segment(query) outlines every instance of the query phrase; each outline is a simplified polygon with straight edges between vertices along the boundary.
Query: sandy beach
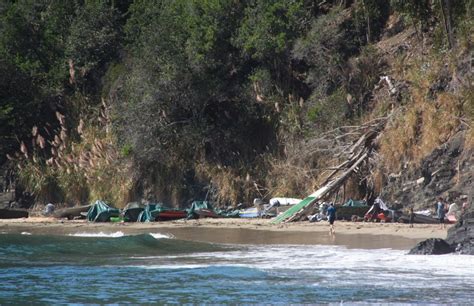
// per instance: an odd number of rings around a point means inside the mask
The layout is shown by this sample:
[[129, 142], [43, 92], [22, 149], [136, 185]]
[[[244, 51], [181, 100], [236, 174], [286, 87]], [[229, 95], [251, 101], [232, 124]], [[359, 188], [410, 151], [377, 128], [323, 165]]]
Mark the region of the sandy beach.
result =
[[418, 242], [430, 238], [446, 238], [447, 229], [440, 229], [438, 224], [416, 224], [411, 229], [408, 224], [392, 223], [349, 222], [343, 221], [336, 222], [336, 236], [329, 236], [327, 222], [310, 223], [306, 222], [296, 222], [273, 225], [270, 219], [217, 219], [181, 220], [166, 222], [138, 223], [92, 223], [82, 220], [72, 221], [38, 217], [24, 219], [18, 219], [0, 220], [0, 233], [21, 233], [25, 234], [58, 235], [90, 234], [97, 233], [110, 234], [119, 232], [129, 235], [145, 233], [159, 233], [172, 236], [177, 239], [221, 243], [244, 244], [315, 244], [344, 245], [350, 248], [361, 248], [365, 249], [380, 248], [407, 249], [412, 247]]

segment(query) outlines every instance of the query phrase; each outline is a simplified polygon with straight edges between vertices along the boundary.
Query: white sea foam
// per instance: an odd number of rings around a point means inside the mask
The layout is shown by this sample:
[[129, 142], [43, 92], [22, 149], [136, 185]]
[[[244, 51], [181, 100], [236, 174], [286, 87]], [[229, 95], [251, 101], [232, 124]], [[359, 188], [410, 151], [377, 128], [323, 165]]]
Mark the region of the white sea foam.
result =
[[129, 266], [131, 267], [148, 270], [165, 269], [193, 269], [206, 268], [212, 266], [209, 264], [175, 264], [177, 265], [171, 264], [165, 264], [163, 265], [143, 265]]
[[31, 233], [27, 232], [21, 232], [21, 235], [33, 235]]
[[171, 234], [154, 233], [149, 233], [153, 238], [158, 239], [172, 239], [175, 237]]
[[[172, 268], [185, 267], [203, 263], [212, 265], [243, 266], [269, 271], [284, 270], [299, 270], [298, 273], [323, 275], [329, 284], [337, 279], [339, 284], [343, 282], [353, 283], [362, 280], [368, 284], [385, 284], [392, 287], [404, 287], [409, 286], [422, 288], [428, 283], [433, 283], [436, 279], [443, 280], [449, 278], [474, 282], [474, 256], [449, 254], [435, 256], [413, 255], [407, 255], [405, 251], [386, 249], [369, 250], [349, 249], [339, 246], [305, 246], [299, 245], [287, 246], [249, 246], [238, 250], [221, 252], [209, 252], [163, 256], [149, 258], [150, 264], [147, 269], [158, 268], [162, 269], [166, 267]], [[439, 283], [445, 285], [445, 280]]]
[[[266, 282], [270, 279], [277, 284], [297, 288], [309, 287], [318, 295], [322, 288], [328, 292], [336, 292], [341, 288], [346, 290], [346, 298], [351, 299], [349, 293], [352, 288], [357, 288], [357, 293], [366, 292], [368, 296], [355, 298], [368, 302], [379, 302], [385, 299], [398, 302], [424, 302], [450, 304], [461, 301], [471, 305], [474, 298], [472, 287], [474, 280], [474, 256], [449, 254], [436, 256], [414, 255], [407, 255], [407, 251], [388, 249], [367, 250], [363, 249], [348, 249], [342, 246], [302, 245], [281, 245], [259, 246], [235, 246], [227, 251], [186, 253], [133, 257], [129, 267], [147, 270], [156, 270], [167, 275], [165, 270], [183, 270], [198, 277], [213, 278], [217, 270], [239, 281], [244, 274], [245, 284], [249, 284], [248, 271], [258, 270], [260, 274], [256, 281]], [[376, 291], [388, 293], [381, 294]], [[225, 270], [230, 267], [235, 269]]]
[[125, 236], [125, 235], [123, 232], [119, 231], [118, 232], [110, 233], [98, 232], [100, 233], [88, 233], [84, 232], [80, 233], [69, 234], [69, 236], [82, 237], [96, 237], [113, 238], [117, 238]]

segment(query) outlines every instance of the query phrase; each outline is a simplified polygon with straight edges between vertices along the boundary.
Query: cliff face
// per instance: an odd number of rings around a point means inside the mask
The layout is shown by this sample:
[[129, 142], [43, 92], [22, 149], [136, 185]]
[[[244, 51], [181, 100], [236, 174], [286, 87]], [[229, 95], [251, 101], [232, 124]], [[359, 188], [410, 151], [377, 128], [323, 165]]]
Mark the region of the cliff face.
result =
[[466, 147], [466, 131], [460, 131], [453, 136], [449, 141], [436, 148], [432, 153], [422, 160], [421, 165], [411, 168], [406, 169], [398, 174], [389, 175], [389, 180], [387, 185], [383, 192], [383, 196], [389, 201], [393, 203], [399, 203], [405, 206], [412, 206], [416, 209], [421, 209], [432, 208], [435, 202], [436, 197], [444, 195], [449, 203], [457, 201], [461, 205], [459, 197], [464, 194], [472, 201], [474, 194], [472, 186], [474, 177], [474, 160], [473, 147]]
[[436, 52], [436, 42], [432, 35], [420, 33], [409, 27], [390, 37], [389, 25], [384, 38], [377, 44], [380, 54], [386, 64], [381, 79], [380, 85], [372, 91], [373, 101], [372, 113], [389, 108], [395, 113], [380, 137], [378, 152], [378, 167], [380, 177], [377, 191], [387, 202], [404, 207], [412, 207], [416, 209], [433, 209], [436, 197], [443, 196], [449, 203], [456, 202], [460, 205], [460, 196], [465, 195], [471, 203], [474, 196], [472, 185], [474, 176], [474, 148], [473, 134], [470, 123], [472, 119], [472, 70], [469, 64], [471, 56], [470, 47], [457, 46], [443, 52]]

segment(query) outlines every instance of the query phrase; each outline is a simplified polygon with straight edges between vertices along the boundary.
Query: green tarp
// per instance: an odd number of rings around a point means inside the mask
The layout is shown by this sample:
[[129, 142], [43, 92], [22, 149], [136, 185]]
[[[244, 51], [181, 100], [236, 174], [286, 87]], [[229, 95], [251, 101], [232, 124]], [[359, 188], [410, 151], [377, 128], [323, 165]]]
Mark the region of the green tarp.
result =
[[189, 209], [187, 209], [187, 218], [190, 219], [195, 219], [199, 218], [199, 216], [196, 212], [199, 210], [204, 209], [208, 209], [212, 211], [213, 209], [211, 204], [207, 201], [194, 201]]
[[188, 219], [196, 219], [200, 217], [198, 213], [196, 213], [200, 210], [207, 210], [211, 211], [220, 217], [225, 217], [238, 218], [240, 213], [239, 210], [233, 210], [227, 211], [216, 208], [213, 208], [211, 203], [207, 201], [194, 201], [189, 209], [187, 209], [187, 213]]
[[109, 222], [111, 217], [119, 217], [120, 215], [120, 210], [109, 206], [103, 201], [99, 200], [97, 200], [90, 208], [87, 213], [87, 220], [93, 222]]
[[167, 208], [164, 208], [163, 203], [148, 203], [150, 204], [146, 204], [144, 209], [139, 215], [137, 221], [140, 222], [150, 222], [155, 221], [157, 215], [161, 212]]
[[273, 224], [277, 224], [282, 222], [291, 217], [299, 211], [305, 207], [312, 204], [314, 201], [316, 197], [313, 196], [313, 194], [304, 199], [299, 203], [294, 205], [290, 208], [273, 219], [271, 223]]
[[367, 205], [366, 201], [365, 200], [361, 200], [355, 201], [351, 199], [350, 199], [347, 201], [341, 206], [345, 207], [366, 207]]

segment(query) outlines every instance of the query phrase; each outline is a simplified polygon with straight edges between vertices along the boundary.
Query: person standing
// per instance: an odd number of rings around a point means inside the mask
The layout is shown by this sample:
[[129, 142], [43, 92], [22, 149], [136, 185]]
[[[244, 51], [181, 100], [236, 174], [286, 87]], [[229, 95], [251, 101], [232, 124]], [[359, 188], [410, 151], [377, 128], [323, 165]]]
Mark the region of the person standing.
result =
[[409, 227], [412, 228], [414, 227], [413, 222], [414, 224], [414, 216], [415, 218], [413, 207], [410, 207], [409, 212], [409, 225], [410, 223]]
[[439, 220], [440, 224], [440, 229], [445, 229], [445, 224], [444, 220], [445, 216], [445, 207], [444, 202], [442, 197], [440, 197], [438, 198], [437, 207], [437, 216]]
[[336, 216], [336, 208], [335, 208], [333, 203], [332, 202], [327, 210], [328, 219], [330, 227], [329, 235], [334, 235], [335, 233], [334, 227], [334, 223]]

